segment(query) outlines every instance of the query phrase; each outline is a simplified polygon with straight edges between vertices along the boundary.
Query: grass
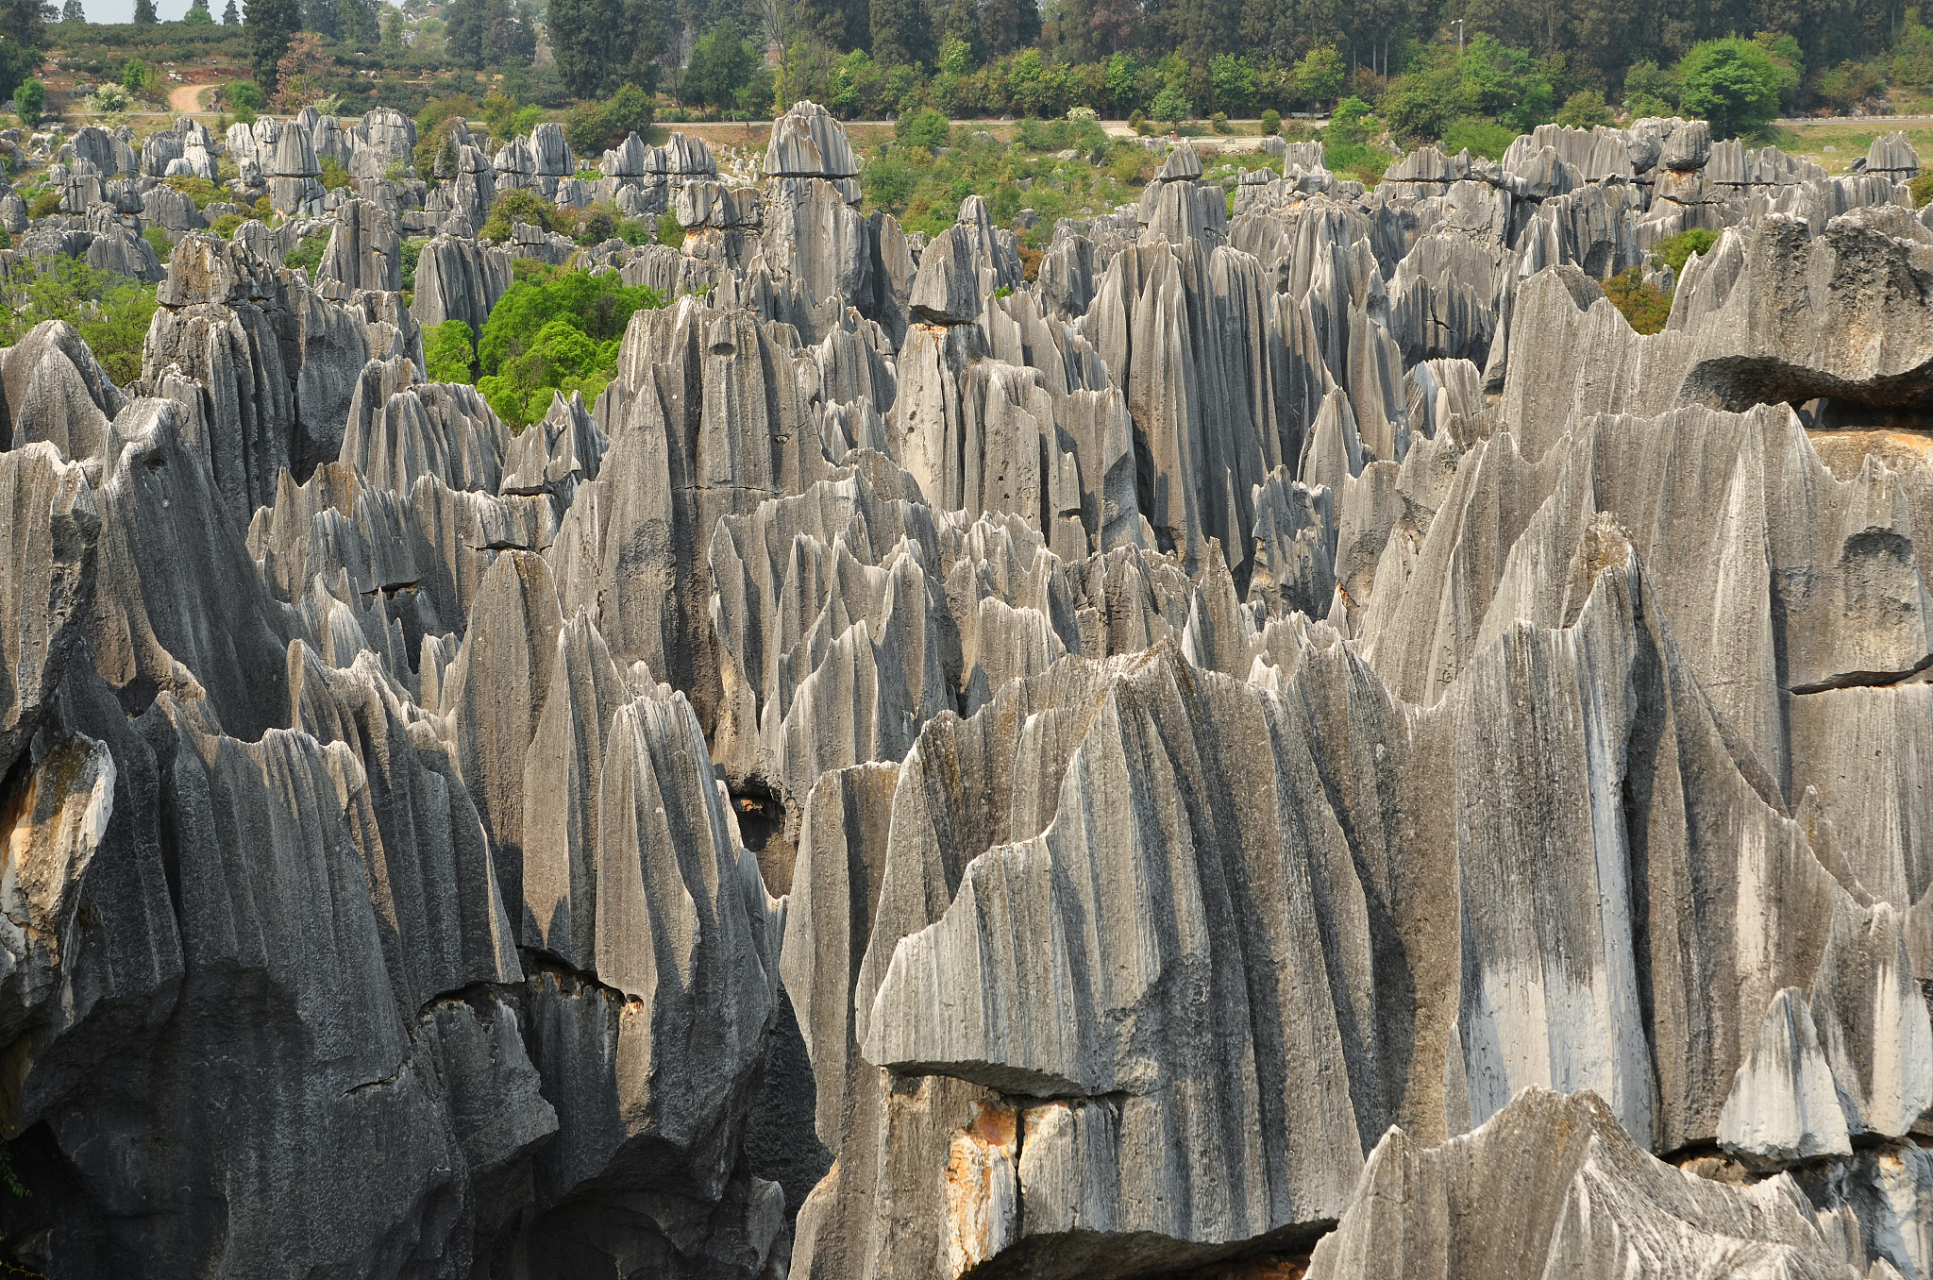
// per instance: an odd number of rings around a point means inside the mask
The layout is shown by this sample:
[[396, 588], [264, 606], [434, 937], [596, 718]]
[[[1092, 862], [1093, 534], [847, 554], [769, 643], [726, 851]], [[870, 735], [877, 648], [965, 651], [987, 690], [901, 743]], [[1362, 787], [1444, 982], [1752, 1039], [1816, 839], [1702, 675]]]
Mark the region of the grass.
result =
[[[1842, 174], [1855, 160], [1863, 158], [1876, 138], [1895, 132], [1905, 132], [1909, 142], [1922, 156], [1933, 155], [1933, 123], [1890, 123], [1882, 116], [1869, 122], [1805, 124], [1780, 126], [1778, 144], [1782, 150], [1817, 163], [1829, 173]], [[1835, 148], [1830, 153], [1824, 149], [1829, 146]]]

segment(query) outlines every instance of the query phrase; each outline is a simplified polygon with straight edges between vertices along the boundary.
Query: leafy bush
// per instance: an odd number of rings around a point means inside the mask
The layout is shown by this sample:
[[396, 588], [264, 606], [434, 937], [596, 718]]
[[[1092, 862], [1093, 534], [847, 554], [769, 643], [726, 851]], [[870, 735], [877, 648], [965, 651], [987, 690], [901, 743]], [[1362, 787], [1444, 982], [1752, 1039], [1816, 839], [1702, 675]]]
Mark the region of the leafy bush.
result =
[[221, 91], [221, 97], [232, 108], [237, 110], [246, 109], [256, 112], [266, 109], [267, 103], [266, 98], [259, 86], [253, 81], [243, 80], [228, 83]]
[[320, 180], [325, 190], [334, 190], [351, 188], [355, 185], [350, 173], [332, 156], [322, 158]]
[[1108, 142], [1106, 132], [1090, 117], [1085, 120], [1056, 119], [1045, 121], [1030, 117], [1022, 119], [1016, 126], [1015, 145], [1024, 150], [1036, 152], [1055, 152], [1071, 149], [1089, 153], [1105, 148]]
[[1226, 134], [1231, 132], [1228, 117], [1225, 112], [1217, 111], [1210, 116], [1210, 125], [1213, 132], [1220, 134]]
[[11, 346], [42, 321], [57, 319], [73, 324], [111, 379], [123, 386], [140, 377], [142, 346], [156, 306], [154, 288], [109, 271], [95, 269], [82, 260], [59, 255], [53, 258], [44, 271], [14, 277], [7, 292], [8, 307], [0, 309], [0, 346]]
[[210, 228], [212, 233], [224, 239], [232, 239], [235, 232], [247, 219], [239, 213], [229, 212], [219, 216]]
[[515, 223], [520, 222], [535, 226], [547, 232], [555, 230], [558, 217], [565, 216], [563, 210], [547, 201], [535, 191], [519, 188], [508, 188], [497, 191], [484, 226], [478, 229], [478, 236], [505, 243], [513, 237]]
[[1129, 116], [1128, 123], [1133, 132], [1144, 137], [1152, 131], [1144, 115], [1139, 109], [1135, 109]]
[[41, 80], [29, 78], [16, 88], [14, 98], [17, 115], [23, 125], [30, 129], [39, 124], [44, 110], [45, 88]]
[[1604, 292], [1638, 334], [1654, 334], [1663, 330], [1670, 314], [1671, 297], [1656, 286], [1645, 283], [1638, 267], [1632, 267], [1604, 283]]
[[1626, 70], [1623, 90], [1625, 108], [1634, 118], [1667, 117], [1677, 113], [1682, 87], [1673, 73], [1659, 68], [1655, 62], [1644, 60], [1634, 64]]
[[1516, 135], [1510, 127], [1478, 118], [1466, 118], [1452, 122], [1444, 131], [1441, 142], [1441, 149], [1450, 155], [1467, 149], [1474, 155], [1479, 155], [1492, 160], [1500, 160]]
[[656, 239], [659, 244], [673, 248], [682, 248], [685, 240], [685, 231], [674, 212], [667, 211], [658, 218], [656, 226]]
[[1907, 184], [1915, 207], [1924, 207], [1933, 197], [1933, 169], [1920, 173]]
[[158, 259], [165, 264], [171, 256], [173, 244], [167, 229], [151, 224], [143, 229], [143, 237], [155, 253]]
[[542, 417], [548, 408], [552, 391], [581, 392], [588, 402], [600, 392], [614, 374], [623, 333], [634, 311], [663, 305], [660, 296], [648, 287], [625, 287], [616, 274], [533, 270], [507, 290], [486, 323], [477, 347], [478, 387], [497, 414], [516, 430]]
[[1273, 108], [1268, 108], [1261, 113], [1260, 122], [1260, 131], [1263, 136], [1271, 136], [1279, 134], [1281, 127], [1281, 117], [1278, 111]]
[[594, 208], [588, 212], [581, 221], [577, 238], [579, 244], [587, 247], [596, 245], [614, 237], [616, 228], [616, 219], [608, 209]]
[[1602, 93], [1594, 89], [1577, 91], [1567, 98], [1555, 118], [1558, 124], [1577, 129], [1587, 129], [1611, 123], [1613, 118]]
[[320, 264], [330, 238], [328, 232], [306, 236], [292, 249], [284, 255], [284, 266], [291, 270], [304, 269], [312, 274]]
[[430, 382], [471, 383], [476, 379], [473, 331], [467, 323], [459, 319], [452, 319], [431, 327], [424, 334], [424, 349], [426, 373]]
[[59, 213], [63, 195], [57, 191], [50, 191], [34, 197], [29, 207], [29, 216], [36, 219], [52, 216]]
[[226, 194], [206, 179], [191, 175], [178, 175], [164, 179], [164, 183], [188, 196], [198, 210], [206, 208], [208, 204], [224, 198]]
[[1108, 166], [1110, 175], [1118, 182], [1125, 184], [1138, 184], [1144, 181], [1144, 173], [1148, 165], [1148, 152], [1137, 146], [1125, 146], [1115, 149]]
[[896, 140], [903, 146], [934, 148], [945, 145], [950, 134], [951, 122], [945, 114], [930, 107], [919, 109], [901, 116], [895, 123], [894, 131]]
[[1702, 228], [1694, 228], [1671, 236], [1654, 243], [1649, 254], [1655, 264], [1669, 265], [1675, 273], [1680, 273], [1691, 256], [1707, 252], [1716, 244], [1718, 237], [1716, 233]]
[[416, 118], [419, 136], [412, 158], [418, 176], [427, 182], [435, 181], [435, 169], [440, 158], [447, 167], [455, 160], [451, 133], [454, 121], [466, 121], [477, 109], [472, 99], [463, 94], [432, 99]]
[[401, 244], [401, 290], [413, 292], [417, 267], [423, 247], [428, 243], [428, 239], [408, 239]]

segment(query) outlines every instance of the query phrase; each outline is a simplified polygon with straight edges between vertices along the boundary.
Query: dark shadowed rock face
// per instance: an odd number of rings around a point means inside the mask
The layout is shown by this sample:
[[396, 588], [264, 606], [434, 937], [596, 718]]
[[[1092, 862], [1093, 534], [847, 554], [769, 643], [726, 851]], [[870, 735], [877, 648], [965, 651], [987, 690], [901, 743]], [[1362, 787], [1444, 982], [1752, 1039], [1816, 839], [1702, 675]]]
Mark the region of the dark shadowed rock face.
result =
[[[454, 121], [432, 183], [394, 174], [417, 140], [397, 112], [129, 136], [84, 128], [57, 179], [72, 218], [35, 224], [0, 198], [20, 256], [62, 253], [158, 275], [127, 217], [177, 232], [135, 385], [115, 387], [73, 327], [49, 320], [0, 357], [0, 1117], [26, 1198], [0, 1194], [0, 1259], [60, 1280], [194, 1275], [463, 1280], [922, 1280], [1263, 1275], [1933, 1278], [1933, 1018], [1933, 600], [1918, 548], [1933, 539], [1933, 240], [1903, 190], [1919, 159], [1893, 134], [1842, 179], [1678, 119], [1519, 137], [1500, 162], [1419, 149], [1372, 193], [1327, 171], [1320, 144], [1280, 144], [1229, 193], [1188, 143], [1167, 152], [1139, 205], [1059, 227], [1032, 268], [977, 194], [930, 243], [859, 207], [860, 158], [826, 109], [802, 102], [775, 122], [756, 187], [696, 139], [625, 140], [586, 175], [554, 124], [494, 149]], [[594, 245], [580, 260], [670, 299], [632, 317], [609, 385], [513, 432], [474, 387], [426, 382], [423, 325], [487, 322], [523, 255], [561, 263], [576, 247], [529, 229], [502, 247], [474, 238], [499, 187], [681, 223], [682, 246]], [[216, 239], [162, 181], [222, 155], [293, 221]], [[1665, 330], [1636, 335], [1599, 286], [1690, 226], [1720, 233], [1680, 274]], [[302, 236], [327, 233], [314, 275], [280, 265]], [[320, 190], [324, 158], [360, 179], [359, 195]], [[424, 236], [411, 296], [400, 292], [404, 236]]]

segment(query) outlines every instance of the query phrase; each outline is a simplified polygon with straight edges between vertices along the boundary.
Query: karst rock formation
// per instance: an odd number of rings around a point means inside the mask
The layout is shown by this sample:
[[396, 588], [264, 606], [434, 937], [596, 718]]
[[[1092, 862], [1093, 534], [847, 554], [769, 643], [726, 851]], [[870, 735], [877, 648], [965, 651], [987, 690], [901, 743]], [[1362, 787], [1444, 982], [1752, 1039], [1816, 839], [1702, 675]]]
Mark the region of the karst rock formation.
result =
[[[0, 1129], [25, 1196], [0, 1194], [7, 1247], [51, 1278], [933, 1280], [1109, 1276], [1933, 1278], [1933, 591], [1933, 225], [1906, 193], [1919, 159], [1895, 136], [1845, 178], [1676, 119], [1520, 136], [1501, 162], [1417, 150], [1367, 193], [1299, 143], [1225, 187], [1180, 143], [1131, 207], [1059, 226], [1032, 269], [977, 196], [931, 241], [860, 207], [859, 159], [828, 112], [803, 102], [778, 121], [756, 177], [732, 176], [693, 138], [575, 158], [554, 124], [495, 148], [457, 126], [432, 183], [400, 176], [416, 130], [393, 111], [126, 138], [83, 129], [53, 175], [67, 208], [17, 234], [12, 260], [61, 251], [162, 283], [139, 380], [117, 387], [73, 329], [50, 320], [0, 356]], [[614, 381], [514, 436], [472, 387], [425, 381], [423, 327], [486, 318], [523, 257], [572, 257], [672, 299], [631, 319]], [[497, 191], [681, 221], [683, 248], [476, 238]], [[223, 153], [291, 219], [217, 239], [162, 177], [210, 173]], [[1632, 266], [1675, 291], [1663, 332], [1635, 334], [1599, 284]], [[1691, 227], [1718, 234], [1674, 279], [1647, 251]], [[318, 230], [332, 238], [312, 272], [282, 258]], [[146, 219], [178, 237], [164, 263], [132, 229]], [[359, 192], [322, 189], [323, 158], [358, 176]], [[399, 246], [425, 236], [406, 306]]]

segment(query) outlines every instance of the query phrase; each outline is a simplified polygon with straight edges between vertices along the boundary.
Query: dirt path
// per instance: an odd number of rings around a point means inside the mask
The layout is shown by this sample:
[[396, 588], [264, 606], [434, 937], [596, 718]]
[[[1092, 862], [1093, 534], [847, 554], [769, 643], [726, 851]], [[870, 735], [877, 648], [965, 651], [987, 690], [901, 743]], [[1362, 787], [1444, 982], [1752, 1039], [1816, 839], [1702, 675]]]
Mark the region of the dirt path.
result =
[[204, 84], [186, 84], [173, 87], [168, 94], [168, 101], [171, 108], [184, 113], [192, 113], [202, 110], [198, 101], [199, 93], [216, 86]]

